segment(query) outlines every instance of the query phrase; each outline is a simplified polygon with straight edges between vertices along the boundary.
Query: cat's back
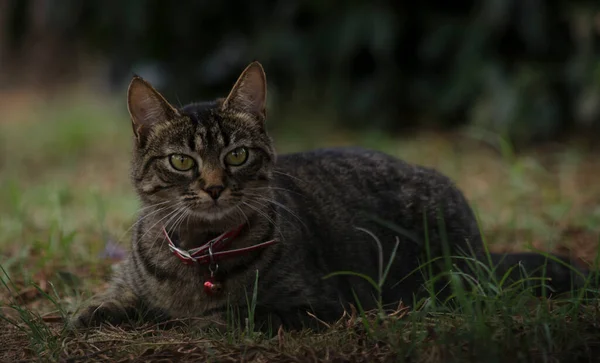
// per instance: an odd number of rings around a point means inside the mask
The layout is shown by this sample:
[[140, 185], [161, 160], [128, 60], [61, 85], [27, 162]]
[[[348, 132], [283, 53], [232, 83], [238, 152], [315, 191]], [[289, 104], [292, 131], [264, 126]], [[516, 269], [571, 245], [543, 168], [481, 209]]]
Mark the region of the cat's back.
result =
[[368, 182], [375, 188], [387, 185], [391, 182], [401, 179], [405, 181], [424, 179], [448, 179], [435, 170], [425, 167], [409, 163], [381, 151], [359, 147], [337, 147], [335, 148], [325, 148], [308, 151], [280, 155], [277, 160], [276, 169], [280, 177], [285, 177], [284, 173], [299, 182], [328, 184], [331, 182], [347, 184], [364, 184]]
[[316, 168], [323, 169], [331, 168], [339, 170], [340, 169], [350, 168], [359, 170], [372, 168], [378, 166], [391, 166], [402, 167], [408, 164], [407, 163], [381, 151], [353, 146], [351, 147], [340, 147], [322, 148], [306, 151], [284, 154], [278, 156], [277, 165], [278, 168], [293, 170], [308, 171]]
[[359, 147], [338, 147], [281, 155], [277, 162], [274, 175], [276, 190], [281, 190], [282, 203], [286, 204], [291, 201], [282, 199], [291, 198], [295, 204], [304, 204], [303, 209], [318, 207], [327, 209], [327, 213], [339, 215], [341, 211], [362, 210], [379, 211], [394, 210], [394, 214], [399, 212], [397, 206], [414, 206], [420, 208], [440, 202], [464, 204], [463, 196], [450, 179], [436, 170], [404, 161], [383, 152]]
[[361, 210], [381, 212], [385, 211], [401, 217], [415, 213], [421, 213], [423, 209], [433, 209], [435, 205], [442, 204], [453, 210], [468, 212], [465, 198], [451, 179], [434, 169], [410, 163], [379, 151], [358, 147], [337, 147], [280, 155], [275, 168], [274, 183], [284, 204], [292, 202], [301, 208], [325, 208], [328, 215]]
[[[393, 241], [395, 234], [388, 228], [374, 221], [373, 217], [388, 221], [411, 233], [422, 229], [424, 215], [427, 219], [427, 225], [433, 226], [440, 213], [450, 228], [450, 235], [460, 243], [468, 240], [478, 246], [479, 235], [477, 223], [465, 197], [450, 178], [434, 169], [410, 163], [379, 151], [357, 147], [339, 147], [282, 155], [276, 165], [274, 179], [274, 191], [280, 204], [285, 206], [287, 211], [291, 211], [306, 224], [310, 224], [312, 233], [319, 234], [315, 241], [338, 241], [333, 248], [352, 249], [355, 242], [359, 245], [366, 241], [357, 237], [354, 226], [363, 227], [389, 241]], [[293, 217], [288, 220], [295, 222]]]

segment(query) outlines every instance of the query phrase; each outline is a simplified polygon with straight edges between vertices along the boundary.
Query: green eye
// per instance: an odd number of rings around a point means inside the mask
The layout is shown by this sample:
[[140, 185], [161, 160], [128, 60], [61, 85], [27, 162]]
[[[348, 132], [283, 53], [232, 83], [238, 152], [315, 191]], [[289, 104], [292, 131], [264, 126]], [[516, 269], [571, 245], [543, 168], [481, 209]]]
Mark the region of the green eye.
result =
[[191, 169], [195, 164], [195, 161], [190, 157], [186, 155], [178, 154], [172, 154], [169, 158], [170, 163], [174, 169], [181, 171], [187, 171]]
[[225, 156], [225, 163], [232, 166], [239, 166], [245, 163], [248, 157], [248, 152], [246, 148], [242, 147], [234, 149]]

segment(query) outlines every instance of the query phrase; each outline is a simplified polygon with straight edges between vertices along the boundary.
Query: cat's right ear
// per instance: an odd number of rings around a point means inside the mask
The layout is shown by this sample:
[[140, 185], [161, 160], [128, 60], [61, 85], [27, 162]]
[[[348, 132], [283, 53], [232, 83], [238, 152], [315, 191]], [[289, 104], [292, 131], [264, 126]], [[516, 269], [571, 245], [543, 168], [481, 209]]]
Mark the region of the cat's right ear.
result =
[[174, 118], [180, 115], [177, 109], [170, 105], [163, 96], [146, 81], [137, 75], [133, 77], [128, 89], [128, 110], [131, 118], [134, 135], [139, 143], [143, 142], [154, 125]]
[[223, 102], [221, 107], [225, 110], [229, 108], [239, 110], [253, 116], [257, 121], [264, 122], [266, 115], [266, 103], [267, 85], [265, 73], [263, 67], [259, 62], [256, 61], [249, 64], [239, 77], [228, 96]]

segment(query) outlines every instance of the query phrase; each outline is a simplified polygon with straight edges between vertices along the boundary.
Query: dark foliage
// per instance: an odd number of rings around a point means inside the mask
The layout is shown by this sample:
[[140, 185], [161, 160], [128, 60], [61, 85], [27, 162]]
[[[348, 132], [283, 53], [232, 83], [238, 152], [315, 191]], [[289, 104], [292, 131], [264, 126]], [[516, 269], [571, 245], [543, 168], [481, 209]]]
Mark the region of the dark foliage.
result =
[[[246, 1], [150, 1], [8, 0], [0, 9], [5, 8], [2, 49], [8, 54], [22, 53], [31, 43], [32, 34], [62, 45], [59, 56], [65, 56], [65, 49], [90, 52], [110, 59], [112, 85], [121, 90], [133, 70], [159, 83], [166, 95], [184, 97], [183, 101], [224, 92], [244, 66], [253, 59], [264, 63], [278, 106], [299, 101], [333, 106], [344, 125], [355, 127], [376, 127], [391, 130], [421, 126], [455, 126], [467, 123], [500, 132], [519, 141], [554, 139], [575, 128], [585, 128], [600, 124], [600, 15], [598, 2], [577, 0], [475, 0], [400, 2], [266, 0]], [[67, 63], [54, 61], [58, 68]]]

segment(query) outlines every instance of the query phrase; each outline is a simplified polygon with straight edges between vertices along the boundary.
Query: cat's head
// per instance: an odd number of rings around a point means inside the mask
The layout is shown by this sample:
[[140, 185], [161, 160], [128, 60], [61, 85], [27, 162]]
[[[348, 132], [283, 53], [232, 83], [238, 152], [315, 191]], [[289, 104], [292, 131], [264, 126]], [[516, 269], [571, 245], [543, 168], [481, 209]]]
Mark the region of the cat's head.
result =
[[238, 220], [264, 204], [260, 200], [266, 197], [275, 159], [273, 144], [265, 129], [266, 111], [266, 80], [264, 71], [260, 63], [254, 62], [245, 69], [227, 97], [213, 102], [191, 104], [181, 108], [174, 107], [146, 81], [136, 75], [131, 82], [128, 92], [128, 107], [132, 122], [134, 137], [134, 147], [132, 165], [132, 176], [137, 192], [145, 204], [172, 214], [165, 219], [165, 224], [175, 223], [179, 217], [193, 218], [206, 222], [217, 222], [229, 219]]

